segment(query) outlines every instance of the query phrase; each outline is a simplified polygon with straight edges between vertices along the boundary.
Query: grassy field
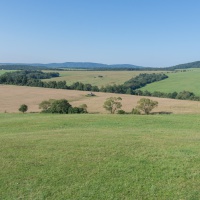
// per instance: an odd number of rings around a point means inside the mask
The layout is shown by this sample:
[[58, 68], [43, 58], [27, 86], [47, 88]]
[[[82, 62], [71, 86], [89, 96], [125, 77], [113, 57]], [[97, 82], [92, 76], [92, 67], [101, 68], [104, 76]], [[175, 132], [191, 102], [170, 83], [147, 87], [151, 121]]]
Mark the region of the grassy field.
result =
[[0, 75], [1, 75], [7, 72], [13, 72], [18, 70], [0, 70]]
[[[27, 104], [29, 108], [28, 112], [38, 112], [40, 111], [38, 107], [39, 103], [45, 100], [54, 99], [60, 99], [64, 98], [68, 100], [74, 106], [78, 106], [82, 104], [87, 104], [89, 113], [107, 113], [107, 111], [103, 108], [103, 104], [107, 98], [112, 97], [122, 97], [122, 105], [123, 105], [122, 109], [129, 112], [137, 105], [137, 101], [138, 101], [143, 97], [139, 96], [127, 95], [119, 94], [95, 92], [96, 96], [94, 97], [87, 97], [88, 92], [84, 91], [63, 90], [59, 89], [55, 89], [32, 87], [19, 86], [5, 85], [0, 85], [0, 113], [7, 112], [19, 112], [18, 109], [21, 104]], [[196, 101], [189, 101], [159, 98], [147, 97], [149, 98], [158, 101], [159, 105], [153, 112], [164, 112], [180, 114], [189, 113], [200, 113], [200, 102]]]
[[33, 114], [0, 114], [0, 171], [1, 175], [0, 182], [0, 193], [1, 199], [7, 200], [14, 199], [74, 199], [101, 200], [117, 199], [191, 199], [195, 200], [200, 199], [200, 136], [199, 132], [200, 128], [200, 120], [199, 115], [165, 115], [143, 116], [121, 115], [65, 115]]
[[185, 71], [187, 72], [168, 73], [169, 78], [162, 81], [156, 82], [148, 85], [142, 88], [143, 91], [146, 90], [153, 92], [156, 91], [165, 92], [167, 93], [176, 91], [177, 92], [183, 91], [184, 90], [193, 92], [197, 95], [200, 96], [200, 81], [199, 83], [200, 75], [200, 69], [193, 69], [189, 70]]
[[[57, 71], [59, 72], [61, 77], [54, 78], [50, 79], [46, 79], [45, 81], [54, 80], [56, 81], [65, 80], [69, 86], [70, 85], [73, 83], [78, 81], [84, 83], [88, 83], [101, 87], [101, 86], [117, 84], [122, 84], [126, 81], [140, 74], [141, 73], [154, 73], [153, 71]], [[157, 71], [156, 71], [155, 73], [160, 73]]]

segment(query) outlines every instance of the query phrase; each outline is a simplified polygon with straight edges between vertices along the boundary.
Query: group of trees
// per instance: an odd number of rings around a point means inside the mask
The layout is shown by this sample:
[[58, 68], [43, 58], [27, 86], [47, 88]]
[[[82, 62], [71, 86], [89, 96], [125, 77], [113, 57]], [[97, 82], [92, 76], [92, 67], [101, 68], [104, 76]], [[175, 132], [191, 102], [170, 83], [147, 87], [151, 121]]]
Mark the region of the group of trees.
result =
[[51, 99], [49, 100], [43, 101], [39, 104], [39, 108], [42, 109], [41, 113], [51, 113], [68, 114], [72, 114], [87, 113], [87, 105], [85, 104], [80, 105], [82, 106], [76, 107], [72, 107], [72, 106], [66, 99], [54, 100], [56, 99]]
[[[148, 115], [154, 108], [158, 106], [158, 102], [147, 98], [142, 98], [137, 102], [137, 106], [136, 107], [132, 109], [131, 113], [134, 114], [141, 114], [141, 112]], [[122, 108], [122, 103], [120, 101], [123, 99], [120, 97], [110, 97], [109, 99], [108, 97], [104, 103], [103, 107], [112, 114], [113, 114], [117, 111], [118, 114], [125, 114], [127, 113], [123, 110], [120, 110], [121, 106]]]
[[35, 86], [34, 84], [41, 82], [40, 79], [48, 79], [54, 77], [58, 77], [59, 75], [60, 74], [55, 72], [45, 73], [41, 71], [35, 70], [36, 71], [30, 70], [20, 70], [22, 71], [8, 72], [7, 72], [1, 75], [0, 78], [0, 84], [5, 84], [22, 85], [28, 85], [32, 86], [32, 84]]
[[129, 94], [134, 94], [135, 90], [145, 86], [146, 85], [153, 82], [160, 81], [164, 79], [168, 78], [168, 76], [162, 73], [158, 74], [154, 73], [150, 74], [142, 73], [144, 74], [139, 74], [138, 76], [134, 77], [127, 81], [123, 84], [119, 85], [110, 85], [103, 87], [100, 88], [99, 91], [104, 92], [114, 93]]
[[45, 73], [41, 71], [29, 70], [22, 70], [20, 71], [12, 72], [8, 72], [0, 76], [0, 84], [9, 84], [38, 87], [54, 88], [59, 89], [69, 89], [86, 91], [107, 92], [113, 93], [132, 94], [134, 93], [134, 90], [144, 86], [149, 83], [162, 80], [168, 77], [164, 74], [154, 74], [156, 73], [150, 74], [141, 74], [120, 85], [110, 85], [103, 87], [100, 88], [96, 86], [92, 86], [91, 84], [84, 84], [80, 82], [76, 82], [69, 86], [67, 86], [66, 81], [53, 81], [45, 82], [40, 80], [43, 79], [48, 79], [54, 77], [58, 77], [60, 73], [53, 72], [49, 73]]
[[111, 85], [103, 86], [100, 88], [96, 86], [92, 86], [91, 84], [84, 84], [80, 82], [76, 82], [69, 86], [67, 85], [66, 81], [42, 81], [42, 79], [48, 79], [54, 77], [58, 77], [59, 73], [54, 72], [46, 73], [36, 70], [20, 70], [22, 71], [8, 72], [0, 76], [0, 84], [9, 84], [25, 86], [40, 87], [50, 88], [63, 89], [80, 90], [84, 91], [105, 92], [113, 93], [126, 94], [145, 96], [149, 96], [167, 98], [177, 99], [190, 100], [200, 101], [200, 97], [196, 96], [194, 93], [187, 91], [167, 93], [157, 91], [153, 92], [138, 90], [147, 84], [158, 81], [168, 78], [168, 76], [162, 73], [158, 74], [154, 73], [150, 74], [141, 74], [127, 81], [123, 84], [119, 85]]
[[[87, 110], [87, 105], [83, 104], [78, 107], [72, 107], [72, 105], [65, 99], [61, 99], [57, 100], [53, 99], [43, 101], [39, 104], [39, 108], [42, 109], [41, 113], [49, 113], [68, 114], [75, 114], [88, 113]], [[158, 106], [158, 102], [145, 98], [141, 98], [137, 103], [137, 104], [136, 108], [133, 108], [131, 113], [134, 114], [141, 114], [142, 111], [145, 114], [149, 114], [152, 110], [154, 108]], [[112, 114], [116, 113], [116, 110], [118, 114], [126, 114], [125, 110], [120, 110], [121, 106], [122, 108], [122, 104], [121, 102], [122, 98], [120, 97], [110, 97], [109, 99], [108, 97], [104, 103], [103, 107]], [[28, 110], [28, 106], [26, 104], [22, 104], [19, 108], [20, 112], [24, 113]]]
[[178, 93], [179, 92], [166, 93], [157, 91], [151, 92], [150, 92], [146, 90], [145, 91], [139, 90], [135, 90], [133, 94], [135, 95], [144, 96], [148, 96], [164, 98], [178, 99], [183, 100], [189, 100], [200, 101], [200, 97], [195, 95], [193, 92], [186, 91], [182, 91]]

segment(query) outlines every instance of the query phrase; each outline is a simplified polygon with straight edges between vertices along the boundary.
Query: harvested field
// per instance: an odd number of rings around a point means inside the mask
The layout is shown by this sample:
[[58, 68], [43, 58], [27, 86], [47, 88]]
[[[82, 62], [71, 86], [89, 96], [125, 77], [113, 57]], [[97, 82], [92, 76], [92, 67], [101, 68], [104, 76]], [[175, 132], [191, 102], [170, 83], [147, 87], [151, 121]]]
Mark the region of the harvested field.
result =
[[[88, 83], [92, 85], [96, 85], [100, 87], [102, 86], [118, 84], [122, 84], [126, 81], [127, 81], [133, 77], [134, 77], [140, 74], [141, 73], [161, 73], [161, 71], [54, 71], [60, 73], [60, 77], [53, 78], [49, 79], [45, 79], [44, 81], [64, 81], [64, 79], [67, 83], [67, 85], [70, 85], [78, 81], [83, 83], [86, 84]], [[44, 72], [53, 72], [51, 71], [45, 70]]]
[[[106, 99], [112, 96], [118, 96], [122, 97], [123, 110], [130, 112], [132, 108], [136, 106], [138, 100], [143, 97], [138, 96], [119, 94], [107, 93], [95, 92], [96, 96], [94, 97], [85, 97], [90, 92], [84, 91], [65, 90], [57, 89], [42, 88], [32, 87], [18, 86], [4, 85], [0, 85], [0, 113], [7, 112], [11, 113], [19, 112], [18, 109], [21, 104], [27, 104], [29, 108], [28, 112], [38, 112], [40, 111], [38, 107], [39, 103], [44, 100], [65, 98], [74, 106], [78, 106], [84, 103], [88, 105], [88, 111], [92, 113], [106, 113], [103, 107], [103, 104]], [[177, 100], [171, 99], [160, 98], [150, 97], [146, 97], [155, 100], [159, 102], [158, 108], [155, 109], [154, 112], [162, 112], [179, 114], [190, 113], [200, 113], [200, 102], [194, 101]]]

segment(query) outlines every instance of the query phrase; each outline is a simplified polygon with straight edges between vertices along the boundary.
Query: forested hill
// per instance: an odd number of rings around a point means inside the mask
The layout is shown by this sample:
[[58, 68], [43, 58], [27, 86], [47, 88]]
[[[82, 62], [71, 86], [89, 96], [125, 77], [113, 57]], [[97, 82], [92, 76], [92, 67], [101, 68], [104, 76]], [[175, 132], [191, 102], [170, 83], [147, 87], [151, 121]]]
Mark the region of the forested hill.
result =
[[196, 61], [196, 62], [187, 63], [183, 64], [181, 64], [174, 66], [170, 67], [166, 67], [166, 69], [171, 70], [181, 69], [196, 68], [200, 68], [200, 61]]
[[109, 69], [116, 68], [143, 68], [142, 66], [138, 66], [129, 64], [113, 64], [111, 65], [99, 63], [85, 62], [65, 62], [63, 63], [57, 63], [41, 64], [32, 64], [32, 66], [44, 66], [50, 68], [81, 68], [79, 69], [83, 68], [87, 69], [104, 68], [111, 68]]
[[0, 69], [28, 69], [32, 68], [37, 69], [35, 68], [42, 69], [46, 68], [51, 69], [59, 68], [82, 69], [141, 69], [145, 67], [128, 64], [115, 64], [111, 65], [99, 63], [85, 62], [66, 62], [64, 63], [52, 63], [46, 64], [34, 63], [30, 64], [6, 63], [0, 63]]
[[0, 64], [0, 70], [43, 70], [48, 69], [47, 67], [43, 66], [34, 66], [26, 64]]
[[35, 63], [28, 64], [14, 63], [0, 63], [0, 69], [14, 70], [18, 70], [22, 69], [27, 70], [31, 70], [55, 69], [67, 68], [70, 69], [78, 69], [97, 70], [134, 70], [147, 71], [145, 70], [151, 71], [162, 70], [171, 71], [179, 69], [199, 68], [200, 68], [200, 61], [196, 61], [196, 62], [187, 63], [169, 67], [162, 68], [145, 67], [129, 64], [111, 64], [111, 65], [99, 63], [85, 62], [74, 62], [54, 63], [45, 64]]

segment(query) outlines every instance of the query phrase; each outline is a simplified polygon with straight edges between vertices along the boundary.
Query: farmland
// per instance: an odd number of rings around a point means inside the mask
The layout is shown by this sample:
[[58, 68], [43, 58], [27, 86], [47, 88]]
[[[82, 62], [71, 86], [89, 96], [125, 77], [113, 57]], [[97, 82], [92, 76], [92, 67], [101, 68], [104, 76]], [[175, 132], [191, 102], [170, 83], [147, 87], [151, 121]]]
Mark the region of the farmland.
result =
[[[39, 103], [45, 100], [54, 99], [60, 99], [64, 98], [68, 100], [74, 106], [78, 106], [82, 104], [87, 104], [89, 113], [106, 113], [105, 109], [103, 109], [103, 104], [106, 99], [112, 96], [118, 97], [118, 96], [122, 97], [122, 105], [123, 105], [122, 109], [128, 112], [130, 112], [134, 106], [135, 107], [141, 96], [107, 93], [95, 92], [96, 96], [94, 97], [89, 97], [85, 96], [90, 92], [82, 91], [66, 90], [58, 89], [54, 89], [34, 87], [17, 86], [7, 85], [0, 85], [0, 92], [1, 96], [0, 101], [0, 113], [7, 112], [18, 112], [18, 109], [21, 104], [27, 104], [29, 108], [28, 112], [38, 112], [40, 111], [38, 107]], [[177, 114], [194, 113], [200, 113], [200, 101], [187, 101], [161, 98], [149, 97], [152, 99], [158, 101], [159, 105], [154, 111], [157, 112], [173, 113]]]
[[0, 169], [1, 173], [0, 186], [0, 194], [2, 199], [121, 199], [200, 199], [200, 175], [199, 171], [200, 163], [200, 148], [199, 143], [200, 137], [199, 133], [200, 125], [200, 120], [198, 115], [163, 115], [145, 116], [123, 115], [62, 115], [40, 114], [0, 114], [0, 125], [1, 129], [0, 134]]
[[[112, 115], [107, 113], [103, 106], [104, 101], [111, 96], [122, 98], [122, 109], [129, 113], [142, 96], [98, 92], [94, 92], [96, 96], [86, 96], [91, 92], [83, 91], [8, 85], [0, 85], [0, 164], [1, 177], [0, 182], [0, 195], [2, 199], [100, 199], [200, 199], [200, 175], [199, 171], [200, 163], [199, 131], [200, 127], [200, 102], [151, 97], [147, 97], [158, 102], [158, 106], [154, 111], [154, 115]], [[87, 103], [89, 114], [71, 114], [67, 115], [51, 114], [39, 114], [38, 104], [44, 100], [66, 98], [74, 107]], [[22, 114], [17, 110], [21, 104], [27, 104], [29, 109], [27, 114]], [[189, 70], [188, 72], [168, 73], [169, 77], [185, 75], [194, 72]], [[90, 80], [86, 76], [85, 81]], [[194, 78], [198, 77], [191, 74]], [[161, 115], [158, 113], [166, 113]]]
[[[81, 82], [85, 84], [88, 83], [101, 87], [102, 86], [118, 84], [122, 84], [126, 81], [140, 74], [141, 73], [154, 73], [154, 71], [56, 71], [59, 72], [61, 77], [46, 79], [46, 81], [50, 81], [48, 80], [55, 81], [61, 81], [65, 80], [69, 86], [75, 82]], [[155, 73], [159, 73], [157, 70]]]
[[200, 89], [199, 91], [200, 85], [199, 81], [200, 77], [200, 69], [191, 69], [184, 72], [171, 73], [167, 73], [167, 74], [169, 77], [170, 78], [161, 81], [152, 83], [142, 88], [143, 92], [145, 90], [147, 90], [151, 92], [158, 91], [167, 93], [177, 91], [175, 92], [180, 92], [184, 90], [192, 92], [199, 96], [200, 96]]

